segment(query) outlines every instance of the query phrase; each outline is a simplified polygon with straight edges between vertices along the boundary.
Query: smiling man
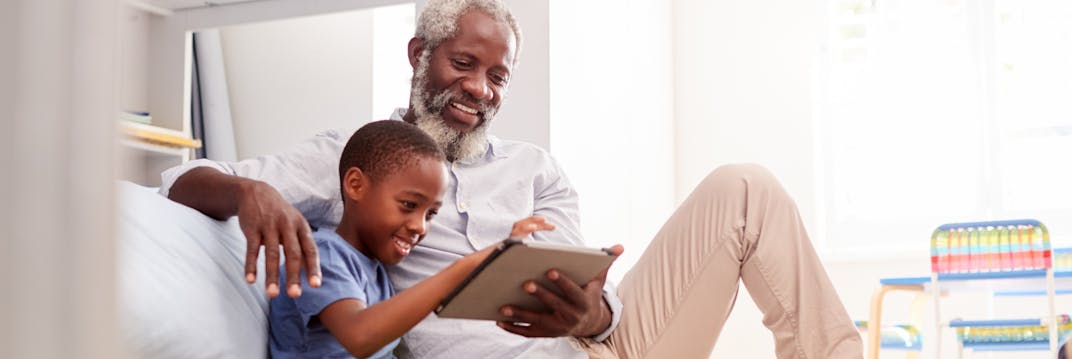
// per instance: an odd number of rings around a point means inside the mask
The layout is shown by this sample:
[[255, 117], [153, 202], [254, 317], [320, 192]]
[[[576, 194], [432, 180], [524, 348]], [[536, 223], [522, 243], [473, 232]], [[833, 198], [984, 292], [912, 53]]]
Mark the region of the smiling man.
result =
[[[769, 172], [755, 165], [732, 165], [713, 170], [671, 216], [617, 289], [601, 278], [577, 284], [553, 271], [546, 273], [562, 295], [530, 282], [522, 289], [547, 304], [551, 312], [534, 312], [507, 305], [501, 311], [517, 321], [499, 323], [443, 319], [431, 315], [402, 338], [401, 357], [434, 358], [582, 358], [586, 357], [657, 358], [702, 358], [709, 355], [734, 303], [740, 282], [745, 284], [764, 317], [763, 323], [773, 332], [778, 357], [835, 358], [862, 356], [861, 340], [816, 255], [791, 198]], [[419, 17], [415, 36], [408, 45], [408, 58], [414, 70], [409, 108], [397, 109], [391, 118], [415, 124], [435, 139], [451, 163], [444, 203], [421, 246], [414, 247], [406, 260], [387, 269], [396, 288], [404, 290], [464, 256], [506, 238], [516, 220], [535, 215], [556, 226], [555, 230], [533, 233], [534, 240], [581, 245], [577, 194], [556, 161], [544, 150], [527, 143], [499, 139], [486, 133], [505, 97], [521, 46], [521, 30], [507, 8], [497, 0], [430, 0]], [[285, 253], [286, 293], [299, 296], [301, 272], [313, 287], [320, 284], [320, 268], [308, 227], [337, 227], [342, 209], [337, 180], [332, 174], [349, 131], [328, 131], [281, 153], [233, 163], [197, 160], [164, 172], [161, 193], [217, 219], [237, 215], [247, 240], [246, 277], [251, 283], [256, 276], [256, 253], [264, 245], [267, 268], [279, 267], [281, 246]], [[278, 271], [266, 271], [266, 290], [271, 297], [279, 294]]]
[[[486, 146], [486, 129], [497, 112], [506, 92], [511, 70], [516, 63], [520, 32], [515, 20], [504, 13], [497, 14], [504, 21], [498, 21], [486, 12], [477, 11], [460, 14], [451, 13], [452, 8], [429, 6], [422, 16], [431, 20], [421, 22], [417, 31], [419, 36], [412, 38], [408, 46], [410, 63], [414, 68], [410, 107], [403, 118], [406, 122], [414, 123], [440, 141], [450, 161], [472, 157], [483, 151]], [[457, 16], [456, 22], [451, 20], [451, 16]]]

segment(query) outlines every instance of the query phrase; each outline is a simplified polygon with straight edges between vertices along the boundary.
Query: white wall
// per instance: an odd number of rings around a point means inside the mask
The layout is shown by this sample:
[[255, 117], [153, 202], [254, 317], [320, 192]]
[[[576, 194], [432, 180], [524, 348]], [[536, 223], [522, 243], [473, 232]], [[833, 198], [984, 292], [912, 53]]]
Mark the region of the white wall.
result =
[[[674, 87], [676, 175], [676, 198], [682, 201], [708, 172], [719, 165], [741, 162], [760, 163], [774, 172], [797, 202], [808, 229], [814, 234], [816, 206], [812, 130], [813, 92], [813, 60], [820, 23], [818, 1], [781, 0], [757, 2], [725, 0], [677, 0], [674, 4]], [[761, 323], [761, 316], [742, 285], [737, 304], [713, 352], [712, 358], [773, 358], [773, 339]], [[858, 288], [868, 293], [872, 286]], [[836, 282], [839, 289], [848, 290]]]
[[149, 87], [149, 44], [150, 22], [153, 15], [129, 6], [121, 6], [119, 20], [121, 28], [119, 45], [120, 51], [119, 61], [121, 70], [119, 74], [120, 86], [120, 109], [126, 111], [149, 111], [148, 91]]
[[277, 152], [326, 129], [347, 127], [355, 129], [372, 118], [372, 14], [369, 9], [360, 11], [234, 26], [221, 29], [221, 35], [238, 158], [248, 158]]
[[[325, 129], [344, 127], [356, 128], [371, 120], [385, 118], [391, 114], [383, 109], [407, 105], [410, 71], [406, 57], [406, 45], [412, 34], [412, 24], [403, 39], [396, 33], [384, 34], [376, 31], [399, 31], [398, 23], [374, 28], [374, 9], [360, 11], [225, 27], [221, 32], [239, 159], [275, 152]], [[508, 96], [496, 121], [492, 124], [491, 133], [503, 138], [531, 142], [547, 149], [550, 145], [549, 136], [548, 36], [548, 7], [546, 2], [516, 1], [510, 4], [524, 27], [525, 35], [521, 69], [512, 80]], [[385, 98], [398, 99], [387, 106], [383, 104]]]
[[794, 1], [784, 0], [763, 2], [678, 0], [675, 9], [675, 42], [674, 63], [675, 71], [676, 147], [678, 162], [677, 197], [682, 200], [706, 174], [717, 165], [739, 162], [755, 162], [763, 164], [777, 174], [799, 203], [806, 222], [812, 227], [816, 201], [814, 197], [812, 121], [813, 101], [813, 60], [819, 27], [819, 6], [817, 1]]
[[496, 120], [490, 127], [490, 132], [500, 138], [523, 141], [535, 144], [546, 149], [552, 145], [549, 124], [551, 103], [549, 82], [550, 72], [550, 64], [549, 1], [515, 0], [505, 0], [522, 28], [523, 40], [519, 66], [512, 75], [508, 92]]
[[[672, 212], [674, 187], [672, 83], [671, 6], [669, 2], [654, 0], [603, 0], [582, 2], [557, 0], [550, 3], [552, 25], [550, 29], [551, 89], [551, 151], [561, 163], [581, 196], [582, 233], [590, 246], [609, 246], [621, 242], [627, 250], [612, 268], [608, 278], [618, 281], [643, 252], [647, 244]], [[525, 49], [522, 58], [523, 63], [538, 50]], [[524, 64], [520, 72], [528, 71]]]

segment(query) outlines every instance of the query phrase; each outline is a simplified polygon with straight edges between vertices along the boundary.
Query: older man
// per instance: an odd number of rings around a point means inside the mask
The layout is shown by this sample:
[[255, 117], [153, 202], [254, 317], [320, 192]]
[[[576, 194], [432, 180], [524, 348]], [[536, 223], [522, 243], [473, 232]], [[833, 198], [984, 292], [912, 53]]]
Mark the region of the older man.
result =
[[[743, 281], [765, 316], [764, 322], [774, 333], [778, 357], [861, 357], [861, 342], [810, 243], [791, 199], [766, 169], [747, 165], [722, 167], [712, 172], [673, 214], [617, 289], [598, 278], [588, 283], [575, 283], [551, 270], [547, 276], [565, 293], [562, 297], [536, 284], [522, 288], [549, 305], [553, 312], [544, 314], [504, 305], [503, 313], [529, 325], [443, 319], [431, 315], [404, 337], [404, 357], [582, 358], [586, 357], [659, 358], [672, 357], [699, 358], [708, 356], [735, 300], [739, 282]], [[535, 214], [558, 226], [555, 231], [534, 233], [536, 240], [581, 244], [576, 193], [555, 160], [534, 145], [495, 138], [485, 133], [506, 93], [520, 48], [521, 29], [504, 5], [495, 0], [430, 0], [422, 13], [407, 52], [414, 71], [409, 108], [396, 110], [392, 118], [413, 123], [436, 138], [451, 162], [449, 191], [425, 241], [403, 263], [390, 269], [392, 281], [403, 290], [465, 255], [502, 239], [516, 220]], [[268, 269], [278, 267], [280, 245], [286, 255], [287, 293], [300, 296], [299, 274], [304, 268], [310, 285], [320, 285], [319, 265], [308, 227], [333, 227], [339, 222], [341, 207], [334, 169], [348, 133], [329, 131], [279, 154], [233, 163], [197, 160], [165, 172], [162, 193], [217, 219], [237, 215], [248, 242], [246, 277], [253, 282], [258, 249], [264, 245]], [[267, 270], [267, 293], [274, 297], [280, 290], [276, 273]]]

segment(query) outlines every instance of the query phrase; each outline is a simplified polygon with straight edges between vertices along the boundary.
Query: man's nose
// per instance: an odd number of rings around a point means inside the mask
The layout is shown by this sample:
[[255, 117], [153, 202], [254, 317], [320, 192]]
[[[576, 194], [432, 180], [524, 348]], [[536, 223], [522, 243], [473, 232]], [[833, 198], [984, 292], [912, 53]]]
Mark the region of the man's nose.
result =
[[466, 79], [468, 80], [462, 82], [462, 90], [466, 92], [474, 98], [478, 100], [489, 101], [493, 99], [494, 95], [489, 86], [488, 87], [487, 77], [482, 75], [477, 75]]

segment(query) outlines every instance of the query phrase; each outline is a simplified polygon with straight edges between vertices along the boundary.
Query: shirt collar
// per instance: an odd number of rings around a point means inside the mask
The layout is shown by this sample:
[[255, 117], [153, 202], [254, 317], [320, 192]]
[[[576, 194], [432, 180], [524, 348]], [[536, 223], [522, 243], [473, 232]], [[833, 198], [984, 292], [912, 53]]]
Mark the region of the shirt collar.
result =
[[[495, 159], [499, 159], [508, 157], [502, 147], [503, 145], [501, 140], [494, 135], [488, 134], [487, 138], [488, 142], [488, 151], [486, 151], [483, 157], [489, 160]], [[408, 110], [407, 108], [401, 108], [401, 107], [394, 110], [390, 117], [391, 120], [395, 120], [402, 121]], [[460, 160], [459, 163], [465, 163], [467, 164], [475, 162], [475, 159]]]

